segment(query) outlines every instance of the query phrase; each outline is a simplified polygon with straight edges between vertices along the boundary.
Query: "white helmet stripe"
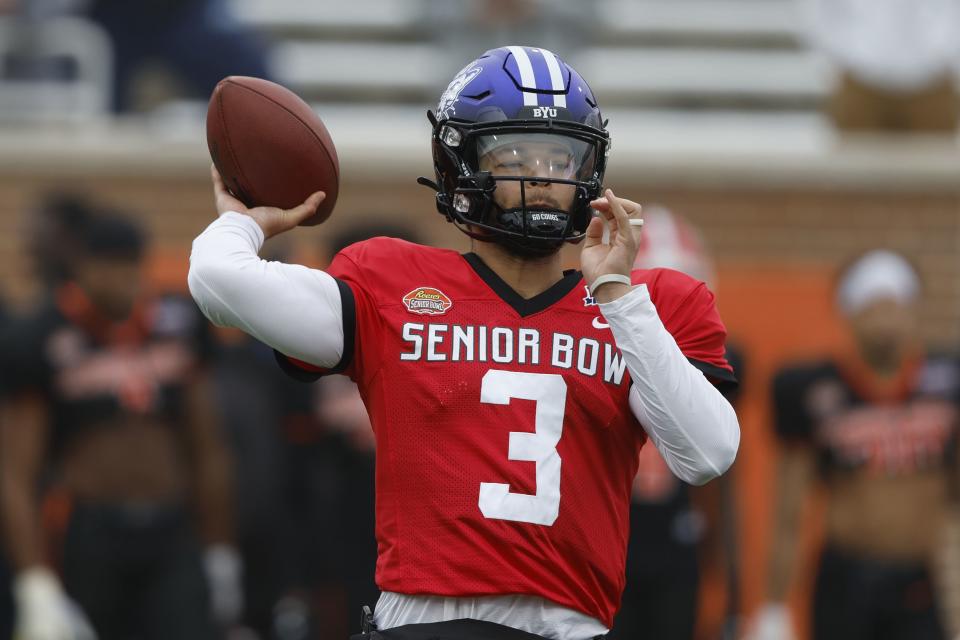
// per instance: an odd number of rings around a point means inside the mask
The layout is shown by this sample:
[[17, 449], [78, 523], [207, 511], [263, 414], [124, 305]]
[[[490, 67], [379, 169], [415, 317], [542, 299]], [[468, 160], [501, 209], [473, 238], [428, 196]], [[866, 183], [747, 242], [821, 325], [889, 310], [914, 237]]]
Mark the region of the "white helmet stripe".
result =
[[[524, 89], [528, 88], [537, 89], [536, 80], [531, 61], [525, 49], [519, 46], [509, 46], [508, 48], [513, 55], [517, 63], [521, 81], [521, 84]], [[522, 91], [525, 106], [538, 106], [537, 94], [532, 92]]]
[[[562, 72], [560, 68], [559, 61], [553, 53], [544, 49], [539, 49], [546, 62], [550, 76], [553, 90], [564, 90], [565, 86]], [[566, 107], [566, 96], [562, 94], [554, 94], [554, 107]]]

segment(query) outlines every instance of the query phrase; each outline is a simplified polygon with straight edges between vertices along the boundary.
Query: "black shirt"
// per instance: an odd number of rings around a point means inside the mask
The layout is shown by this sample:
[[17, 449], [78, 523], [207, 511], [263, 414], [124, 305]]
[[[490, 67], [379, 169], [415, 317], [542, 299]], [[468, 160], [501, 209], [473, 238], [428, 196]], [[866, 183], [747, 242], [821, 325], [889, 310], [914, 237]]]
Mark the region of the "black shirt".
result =
[[66, 285], [31, 314], [9, 321], [0, 333], [0, 389], [5, 395], [38, 394], [49, 410], [52, 453], [57, 454], [83, 430], [109, 422], [114, 425], [125, 416], [158, 416], [175, 426], [182, 421], [184, 390], [191, 372], [206, 361], [211, 349], [207, 325], [192, 302], [181, 297], [167, 296], [139, 303], [129, 318], [120, 324], [104, 320], [75, 285]]
[[816, 448], [822, 473], [826, 474], [863, 469], [887, 475], [899, 475], [942, 466], [951, 459], [960, 406], [960, 365], [955, 358], [942, 356], [915, 357], [904, 364], [900, 373], [895, 379], [881, 383], [871, 376], [862, 364], [829, 360], [784, 368], [776, 375], [773, 384], [773, 400], [776, 432], [784, 443], [805, 443]]

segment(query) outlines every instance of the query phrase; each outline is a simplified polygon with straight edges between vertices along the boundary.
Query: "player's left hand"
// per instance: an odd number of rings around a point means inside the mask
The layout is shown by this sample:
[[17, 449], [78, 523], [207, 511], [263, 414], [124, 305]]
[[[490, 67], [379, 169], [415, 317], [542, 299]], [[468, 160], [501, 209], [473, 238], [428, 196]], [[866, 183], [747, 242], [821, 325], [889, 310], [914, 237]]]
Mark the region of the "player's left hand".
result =
[[[641, 227], [635, 222], [631, 225], [631, 220], [640, 221], [641, 207], [638, 203], [615, 196], [611, 189], [606, 189], [604, 196], [591, 202], [591, 207], [599, 213], [590, 223], [587, 229], [585, 242], [581, 253], [581, 269], [585, 282], [589, 285], [602, 275], [611, 274], [621, 274], [629, 277], [638, 251]], [[608, 302], [627, 293], [631, 289], [628, 285], [611, 282], [600, 287], [593, 294], [599, 303]], [[611, 227], [610, 231], [609, 244], [603, 242], [605, 221]]]

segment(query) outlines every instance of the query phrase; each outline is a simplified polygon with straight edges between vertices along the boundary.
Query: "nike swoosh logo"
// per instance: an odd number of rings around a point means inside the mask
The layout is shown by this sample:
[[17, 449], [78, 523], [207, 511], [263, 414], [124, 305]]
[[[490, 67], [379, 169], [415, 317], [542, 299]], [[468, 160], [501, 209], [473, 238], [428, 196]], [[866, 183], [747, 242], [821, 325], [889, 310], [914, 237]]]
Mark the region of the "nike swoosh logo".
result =
[[609, 324], [602, 322], [599, 317], [594, 317], [592, 320], [592, 324], [594, 328], [599, 329], [604, 329], [609, 328]]

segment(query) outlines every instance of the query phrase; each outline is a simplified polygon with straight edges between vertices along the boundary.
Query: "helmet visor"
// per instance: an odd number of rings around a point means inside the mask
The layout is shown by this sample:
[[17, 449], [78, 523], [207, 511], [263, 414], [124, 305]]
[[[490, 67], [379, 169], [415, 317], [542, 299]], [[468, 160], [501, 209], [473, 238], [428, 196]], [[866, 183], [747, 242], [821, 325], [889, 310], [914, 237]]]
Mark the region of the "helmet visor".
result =
[[589, 181], [593, 175], [596, 161], [595, 144], [566, 135], [543, 133], [505, 133], [482, 135], [476, 137], [477, 170], [488, 172], [495, 177], [502, 176], [577, 181]]

